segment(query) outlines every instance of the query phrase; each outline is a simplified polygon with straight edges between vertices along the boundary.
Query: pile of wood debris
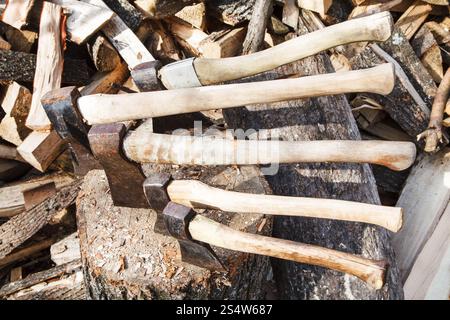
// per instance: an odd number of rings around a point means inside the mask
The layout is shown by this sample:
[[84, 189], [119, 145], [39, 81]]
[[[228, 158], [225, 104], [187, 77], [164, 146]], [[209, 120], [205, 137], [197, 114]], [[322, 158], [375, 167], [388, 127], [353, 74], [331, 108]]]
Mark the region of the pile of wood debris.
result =
[[[450, 227], [450, 180], [447, 174], [450, 164], [446, 157], [450, 122], [450, 101], [448, 95], [450, 84], [450, 8], [448, 0], [252, 0], [133, 0], [10, 0], [0, 2], [0, 82], [1, 86], [0, 165], [0, 299], [164, 298], [199, 298], [383, 299], [424, 298], [445, 299], [449, 297]], [[404, 211], [403, 229], [391, 237], [386, 231], [364, 225], [304, 218], [273, 220], [257, 214], [250, 228], [244, 218], [228, 222], [243, 230], [268, 234], [280, 237], [389, 260], [391, 269], [384, 288], [378, 291], [368, 288], [358, 279], [315, 267], [264, 260], [247, 260], [247, 256], [224, 255], [231, 261], [245, 260], [226, 281], [197, 270], [178, 266], [176, 244], [148, 238], [154, 237], [146, 219], [149, 210], [114, 207], [103, 171], [93, 170], [83, 179], [74, 174], [73, 152], [46, 115], [41, 99], [47, 92], [64, 87], [77, 86], [82, 97], [98, 94], [127, 94], [147, 90], [132, 77], [141, 64], [157, 60], [163, 65], [190, 58], [224, 58], [250, 54], [279, 45], [298, 36], [351, 20], [387, 11], [392, 15], [395, 27], [390, 38], [383, 42], [359, 42], [337, 46], [319, 54], [246, 79], [250, 82], [370, 68], [387, 62], [394, 65], [396, 81], [390, 94], [356, 93], [267, 104], [257, 112], [253, 107], [199, 112], [182, 116], [154, 118], [152, 131], [166, 133], [181, 127], [191, 130], [196, 119], [218, 130], [229, 128], [275, 128], [283, 140], [368, 140], [411, 141], [417, 145], [418, 157], [412, 169], [396, 172], [379, 165], [303, 164], [282, 165], [277, 175], [263, 178], [257, 166], [222, 168], [166, 166], [181, 178], [194, 178], [219, 186], [249, 192], [350, 200], [401, 207]], [[216, 212], [209, 210], [205, 213], [227, 220]], [[224, 282], [228, 289], [216, 292]], [[127, 129], [141, 123], [126, 123]], [[156, 247], [164, 247], [161, 252], [154, 253]], [[170, 280], [156, 280], [160, 275]]]

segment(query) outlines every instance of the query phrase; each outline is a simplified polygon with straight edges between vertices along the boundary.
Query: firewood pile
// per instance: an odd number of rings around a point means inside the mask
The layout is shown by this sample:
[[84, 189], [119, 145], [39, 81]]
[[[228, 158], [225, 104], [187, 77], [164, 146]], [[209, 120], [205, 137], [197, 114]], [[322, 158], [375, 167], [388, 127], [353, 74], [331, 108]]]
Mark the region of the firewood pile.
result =
[[448, 153], [450, 118], [450, 11], [449, 0], [244, 0], [0, 0], [0, 299], [448, 299], [450, 295], [450, 186]]

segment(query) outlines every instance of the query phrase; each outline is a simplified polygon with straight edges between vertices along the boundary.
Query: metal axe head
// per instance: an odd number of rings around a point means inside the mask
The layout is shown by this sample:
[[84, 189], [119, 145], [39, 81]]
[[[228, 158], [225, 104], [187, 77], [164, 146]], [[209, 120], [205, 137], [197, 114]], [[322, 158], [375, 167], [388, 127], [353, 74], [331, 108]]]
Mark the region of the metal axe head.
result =
[[42, 105], [49, 119], [52, 123], [54, 129], [68, 145], [71, 151], [74, 169], [76, 175], [85, 175], [90, 169], [101, 168], [91, 153], [87, 137], [88, 128], [84, 123], [77, 107], [77, 101], [80, 96], [78, 89], [73, 86], [57, 89], [49, 92], [41, 98]]
[[89, 132], [88, 137], [91, 149], [94, 155], [99, 161], [106, 173], [114, 205], [119, 206], [135, 208], [148, 208], [147, 200], [142, 191], [142, 187], [145, 177], [140, 166], [137, 164], [129, 161], [122, 153], [122, 141], [126, 131], [125, 125], [121, 123], [114, 123], [116, 124], [94, 125]]
[[131, 75], [140, 92], [144, 92], [162, 90], [164, 89], [163, 85], [160, 82], [158, 76], [160, 68], [161, 70], [162, 65], [160, 61], [156, 60], [157, 61], [145, 62], [140, 64], [135, 67], [131, 70]]
[[167, 188], [170, 183], [172, 179], [170, 174], [166, 173], [154, 173], [150, 175], [145, 180], [143, 185], [144, 193], [147, 199], [149, 205], [157, 214], [156, 223], [155, 221], [154, 231], [161, 234], [169, 235], [163, 218], [162, 213], [166, 206], [171, 201], [169, 196], [167, 192]]
[[163, 214], [165, 225], [169, 234], [178, 240], [180, 246], [182, 261], [204, 268], [216, 271], [224, 271], [226, 270], [217, 256], [208, 244], [193, 240], [189, 232], [189, 224], [195, 216], [196, 214], [194, 210], [190, 208], [173, 202], [169, 202], [163, 211]]

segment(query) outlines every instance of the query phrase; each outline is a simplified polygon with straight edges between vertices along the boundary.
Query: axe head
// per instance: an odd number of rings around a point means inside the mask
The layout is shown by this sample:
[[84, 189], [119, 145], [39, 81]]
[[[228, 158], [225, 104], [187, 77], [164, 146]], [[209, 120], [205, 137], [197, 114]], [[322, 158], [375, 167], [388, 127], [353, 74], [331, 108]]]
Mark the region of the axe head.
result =
[[122, 141], [126, 132], [126, 128], [124, 124], [120, 123], [113, 123], [115, 124], [94, 125], [89, 132], [88, 137], [90, 144], [91, 150], [102, 166], [106, 173], [114, 205], [119, 206], [135, 208], [148, 208], [147, 200], [142, 190], [142, 185], [145, 179], [144, 175], [141, 168], [138, 164], [130, 162], [123, 154], [122, 149]]
[[160, 234], [169, 235], [163, 218], [162, 213], [165, 208], [170, 201], [170, 198], [167, 192], [167, 188], [170, 183], [172, 179], [170, 174], [166, 173], [154, 173], [150, 175], [145, 180], [143, 185], [144, 193], [147, 199], [149, 205], [157, 214], [154, 230], [155, 232]]
[[78, 89], [72, 86], [51, 91], [44, 95], [41, 100], [42, 105], [48, 117], [52, 124], [54, 129], [68, 145], [71, 152], [74, 169], [76, 175], [85, 175], [90, 169], [101, 168], [91, 153], [87, 137], [88, 128], [84, 123], [77, 107], [77, 101], [80, 96]]
[[153, 91], [162, 90], [165, 88], [161, 84], [158, 77], [159, 71], [162, 66], [161, 61], [155, 60], [157, 61], [145, 62], [140, 64], [131, 70], [131, 75], [140, 92], [146, 92]]
[[168, 89], [175, 89], [186, 88], [201, 87], [202, 85], [195, 70], [194, 62], [194, 58], [189, 58], [169, 64], [160, 69], [159, 75], [164, 86]]
[[195, 216], [196, 214], [194, 210], [185, 206], [177, 204], [173, 202], [169, 202], [163, 212], [164, 221], [169, 234], [178, 240], [180, 246], [182, 261], [204, 268], [216, 271], [225, 271], [224, 267], [219, 259], [212, 249], [208, 244], [193, 240], [189, 233], [189, 224]]

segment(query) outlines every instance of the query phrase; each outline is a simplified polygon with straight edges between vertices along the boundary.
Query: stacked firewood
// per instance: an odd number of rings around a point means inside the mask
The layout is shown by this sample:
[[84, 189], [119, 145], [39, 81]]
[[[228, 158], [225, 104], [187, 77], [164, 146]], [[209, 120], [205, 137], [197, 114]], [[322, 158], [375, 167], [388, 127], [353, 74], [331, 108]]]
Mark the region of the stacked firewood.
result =
[[[0, 2], [0, 105], [0, 299], [172, 298], [228, 298], [355, 299], [448, 298], [450, 288], [440, 285], [448, 279], [450, 222], [447, 149], [450, 120], [450, 24], [448, 0], [349, 0], [343, 1], [321, 0], [204, 0], [10, 0]], [[180, 256], [178, 241], [152, 232], [156, 217], [147, 202], [156, 185], [166, 189], [171, 200], [202, 213], [191, 220], [190, 236], [213, 245], [215, 256], [229, 273], [197, 268], [204, 263]], [[215, 155], [238, 149], [259, 152], [265, 145], [224, 138], [228, 129], [257, 129], [261, 141], [273, 137], [284, 140], [277, 158], [217, 160]], [[200, 129], [214, 128], [210, 144], [197, 154], [195, 121], [201, 121]], [[205, 231], [208, 227], [224, 234], [237, 228], [234, 241], [219, 241]], [[278, 171], [265, 176], [260, 164], [266, 164], [281, 161]], [[244, 249], [243, 231], [252, 245], [260, 240], [258, 248]], [[262, 235], [292, 240], [273, 243]], [[352, 260], [353, 266], [340, 266], [339, 259]], [[286, 252], [306, 249], [305, 257]], [[272, 260], [252, 253], [281, 258]], [[171, 134], [182, 127], [184, 135]], [[274, 194], [269, 198], [250, 194]], [[238, 191], [230, 195], [222, 189]], [[223, 139], [220, 148], [213, 145]], [[146, 193], [141, 191], [145, 179]]]

